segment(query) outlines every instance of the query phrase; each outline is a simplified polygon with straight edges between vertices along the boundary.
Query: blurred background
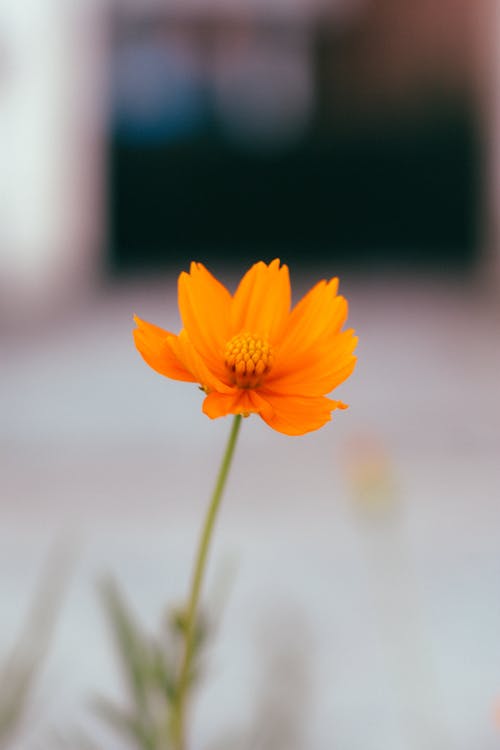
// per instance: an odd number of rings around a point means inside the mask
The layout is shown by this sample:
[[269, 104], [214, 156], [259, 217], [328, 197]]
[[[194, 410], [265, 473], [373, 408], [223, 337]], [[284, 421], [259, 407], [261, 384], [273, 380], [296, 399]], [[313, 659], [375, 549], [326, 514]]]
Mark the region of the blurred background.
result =
[[[291, 267], [295, 300], [319, 278], [339, 275], [360, 340], [357, 372], [338, 392], [352, 407], [320, 432], [294, 439], [275, 434], [255, 418], [246, 421], [213, 550], [206, 597], [220, 620], [205, 657], [204, 678], [192, 717], [194, 750], [487, 750], [500, 747], [500, 491], [499, 300], [500, 285], [500, 12], [494, 0], [274, 0], [116, 0], [61, 3], [55, 0], [2, 0], [0, 15], [0, 665], [18, 651], [32, 655], [19, 673], [38, 673], [21, 722], [4, 747], [76, 747], [80, 729], [101, 749], [129, 747], [103, 727], [91, 704], [97, 692], [127, 703], [121, 675], [95, 587], [101, 575], [113, 574], [145, 629], [158, 631], [168, 603], [181, 603], [187, 589], [195, 541], [229, 424], [204, 418], [197, 389], [162, 379], [143, 364], [131, 343], [132, 313], [177, 332], [176, 278], [192, 259], [202, 261], [232, 290], [250, 263], [279, 257]], [[38, 642], [15, 647], [32, 610]], [[53, 617], [32, 602], [53, 602]], [[39, 656], [49, 649], [39, 675]]]

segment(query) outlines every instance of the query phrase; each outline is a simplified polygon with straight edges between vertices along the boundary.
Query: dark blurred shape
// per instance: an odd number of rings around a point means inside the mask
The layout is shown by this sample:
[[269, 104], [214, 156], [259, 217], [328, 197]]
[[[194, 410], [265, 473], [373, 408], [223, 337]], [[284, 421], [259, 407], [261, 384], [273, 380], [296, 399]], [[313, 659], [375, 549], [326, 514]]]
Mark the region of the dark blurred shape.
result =
[[294, 261], [334, 259], [343, 263], [432, 264], [447, 267], [470, 263], [478, 241], [479, 173], [481, 150], [474, 93], [474, 79], [464, 53], [470, 7], [465, 2], [447, 27], [447, 15], [413, 2], [402, 10], [390, 0], [377, 0], [340, 25], [327, 15], [313, 15], [306, 21], [290, 17], [253, 16], [220, 11], [202, 16], [159, 13], [140, 16], [123, 13], [114, 16], [115, 113], [110, 142], [111, 269], [117, 270], [185, 263], [186, 256], [250, 261], [257, 253], [266, 258], [281, 253]]

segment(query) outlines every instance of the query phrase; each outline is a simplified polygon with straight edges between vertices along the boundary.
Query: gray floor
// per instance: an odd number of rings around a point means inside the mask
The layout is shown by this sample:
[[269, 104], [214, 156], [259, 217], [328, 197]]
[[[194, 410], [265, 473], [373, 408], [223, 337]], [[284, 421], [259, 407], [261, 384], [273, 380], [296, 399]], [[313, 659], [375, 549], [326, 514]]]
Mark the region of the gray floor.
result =
[[[338, 392], [352, 406], [321, 431], [301, 438], [288, 438], [271, 431], [255, 417], [246, 421], [216, 536], [207, 589], [208, 599], [224, 599], [224, 612], [194, 716], [195, 750], [251, 748], [245, 741], [258, 724], [263, 737], [281, 724], [294, 729], [286, 741], [277, 735], [258, 746], [280, 750], [487, 750], [499, 747], [500, 731], [492, 716], [500, 697], [500, 349], [498, 345], [499, 309], [473, 284], [422, 278], [364, 279], [346, 276], [341, 287], [352, 303], [350, 321], [360, 333], [359, 362], [355, 375]], [[66, 597], [37, 696], [36, 721], [19, 747], [39, 747], [50, 725], [66, 729], [77, 723], [95, 730], [87, 699], [96, 690], [120, 697], [120, 679], [94, 586], [100, 575], [110, 571], [118, 577], [143, 621], [156, 629], [166, 603], [183, 599], [200, 521], [228, 428], [227, 420], [209, 421], [200, 411], [201, 394], [191, 385], [166, 381], [144, 365], [131, 345], [131, 313], [178, 330], [173, 278], [103, 289], [91, 304], [56, 321], [5, 334], [0, 375], [1, 514], [0, 533], [0, 655], [10, 647], [28, 609], [43, 562], [55, 543], [67, 542], [73, 559]]]

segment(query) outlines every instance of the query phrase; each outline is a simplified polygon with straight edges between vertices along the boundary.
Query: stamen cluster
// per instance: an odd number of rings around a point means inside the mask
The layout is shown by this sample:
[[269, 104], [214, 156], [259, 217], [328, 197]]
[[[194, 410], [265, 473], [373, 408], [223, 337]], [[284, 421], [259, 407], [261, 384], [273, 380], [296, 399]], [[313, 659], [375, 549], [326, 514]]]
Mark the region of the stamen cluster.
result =
[[274, 361], [274, 353], [267, 341], [247, 332], [243, 332], [233, 337], [225, 346], [225, 365], [234, 384], [241, 388], [256, 388], [271, 369]]

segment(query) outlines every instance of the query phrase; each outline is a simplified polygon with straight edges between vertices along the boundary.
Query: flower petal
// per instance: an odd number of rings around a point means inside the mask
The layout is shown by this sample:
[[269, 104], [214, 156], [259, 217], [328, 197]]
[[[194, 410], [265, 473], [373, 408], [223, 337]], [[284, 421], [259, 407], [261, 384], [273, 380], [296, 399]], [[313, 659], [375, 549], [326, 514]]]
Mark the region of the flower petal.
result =
[[347, 318], [348, 310], [347, 301], [341, 296], [337, 296], [338, 279], [334, 278], [328, 282], [322, 281], [315, 285], [299, 302], [292, 311], [289, 317], [278, 352], [279, 361], [276, 362], [274, 376], [278, 375], [282, 369], [296, 369], [296, 362], [302, 358], [314, 346], [327, 344], [339, 331]]
[[242, 414], [247, 415], [253, 413], [258, 413], [262, 416], [272, 417], [273, 409], [269, 403], [256, 392], [250, 389], [241, 389], [235, 388], [233, 394], [222, 394], [214, 391], [205, 398], [202, 409], [205, 414], [211, 418], [216, 418], [230, 414]]
[[225, 378], [224, 357], [224, 347], [229, 337], [229, 315], [231, 303], [231, 296], [227, 289], [200, 263], [191, 263], [190, 274], [184, 272], [180, 274], [178, 282], [178, 301], [181, 318], [185, 329], [192, 344], [211, 370], [221, 379]]
[[282, 394], [309, 396], [319, 396], [327, 394], [343, 382], [353, 372], [357, 359], [353, 353], [358, 341], [353, 330], [349, 329], [332, 337], [331, 341], [314, 345], [307, 350], [298, 353], [284, 366], [280, 366], [281, 359], [277, 361], [276, 366], [265, 381], [266, 388]]
[[134, 316], [137, 327], [133, 332], [135, 344], [138, 350], [148, 365], [161, 374], [177, 380], [196, 382], [195, 378], [175, 355], [169, 345], [169, 340], [177, 338], [174, 334]]
[[280, 259], [275, 259], [268, 265], [262, 262], [255, 264], [243, 277], [234, 296], [231, 308], [230, 325], [232, 335], [245, 331], [265, 338], [272, 344], [279, 340], [286, 325], [290, 313], [291, 293], [288, 267], [284, 265], [280, 267]]
[[193, 380], [209, 391], [215, 390], [224, 393], [232, 393], [234, 389], [221, 381], [217, 377], [207, 366], [205, 362], [192, 344], [188, 335], [184, 328], [177, 337], [173, 336], [169, 339], [168, 343], [174, 356], [178, 359], [189, 373], [193, 376]]
[[337, 408], [344, 409], [348, 407], [342, 402], [327, 398], [323, 396], [315, 397], [290, 396], [277, 394], [261, 390], [261, 397], [271, 406], [273, 411], [271, 415], [261, 412], [261, 416], [268, 425], [279, 432], [288, 435], [301, 435], [320, 428], [331, 419], [331, 412]]

